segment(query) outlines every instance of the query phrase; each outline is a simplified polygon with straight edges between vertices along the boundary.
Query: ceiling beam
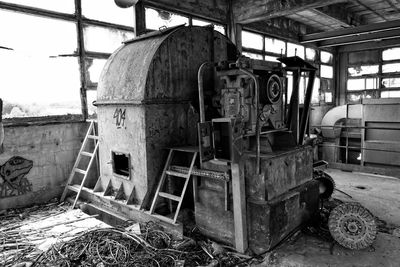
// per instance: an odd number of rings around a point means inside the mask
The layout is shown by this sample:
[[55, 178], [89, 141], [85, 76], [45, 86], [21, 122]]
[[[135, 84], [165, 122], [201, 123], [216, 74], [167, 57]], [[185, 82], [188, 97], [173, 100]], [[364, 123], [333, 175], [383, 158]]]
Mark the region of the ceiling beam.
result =
[[400, 8], [395, 5], [399, 3], [395, 1], [394, 3], [393, 0], [384, 0], [391, 8], [398, 12], [400, 12]]
[[340, 46], [353, 44], [373, 41], [377, 42], [388, 39], [399, 38], [400, 36], [400, 29], [391, 29], [393, 30], [382, 31], [369, 33], [367, 34], [363, 34], [355, 36], [350, 36], [336, 39], [326, 40], [319, 42], [316, 43], [318, 47], [327, 47]]
[[362, 35], [369, 34], [377, 32], [382, 32], [391, 30], [400, 29], [400, 20], [391, 21], [385, 22], [366, 25], [356, 27], [338, 30], [327, 32], [317, 33], [304, 35], [299, 38], [302, 43], [313, 43], [326, 40], [338, 39], [343, 38]]
[[304, 10], [322, 7], [334, 4], [347, 2], [350, 0], [249, 0], [245, 1], [241, 0], [235, 0], [233, 7], [233, 12], [237, 23], [245, 24], [258, 21], [265, 20], [290, 15]]

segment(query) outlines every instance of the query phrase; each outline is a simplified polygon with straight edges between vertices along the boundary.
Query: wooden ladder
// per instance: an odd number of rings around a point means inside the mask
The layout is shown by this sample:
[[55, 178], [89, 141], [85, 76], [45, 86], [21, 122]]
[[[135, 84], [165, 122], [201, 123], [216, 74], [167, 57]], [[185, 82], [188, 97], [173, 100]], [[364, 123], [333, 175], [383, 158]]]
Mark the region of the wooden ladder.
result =
[[[159, 183], [154, 197], [150, 211], [150, 214], [156, 215], [159, 219], [169, 223], [175, 224], [177, 220], [178, 216], [184, 197], [194, 166], [197, 156], [198, 152], [197, 148], [187, 147], [179, 147], [175, 148], [171, 148]], [[184, 173], [170, 170], [170, 168], [174, 155], [175, 151], [190, 153], [192, 154], [191, 162], [188, 171]], [[159, 215], [154, 213], [159, 197], [165, 198], [167, 199], [178, 202], [173, 219], [168, 217]], [[161, 192], [168, 174], [170, 177], [177, 177], [185, 179], [184, 185], [180, 195], [178, 196], [165, 192]]]
[[[95, 158], [97, 158], [97, 152], [99, 144], [98, 140], [98, 136], [96, 135], [95, 122], [92, 120], [89, 127], [73, 167], [68, 179], [67, 183], [60, 200], [61, 202], [64, 201], [68, 191], [73, 191], [77, 193], [73, 204], [72, 209], [74, 208], [79, 198], [81, 192], [84, 185], [90, 169]], [[83, 156], [90, 158], [86, 169], [79, 169], [78, 167], [81, 160]], [[82, 174], [83, 176], [82, 180], [80, 185], [74, 187], [73, 182], [76, 173]], [[85, 148], [88, 143], [89, 139], [93, 140], [94, 148], [92, 152], [85, 151]]]

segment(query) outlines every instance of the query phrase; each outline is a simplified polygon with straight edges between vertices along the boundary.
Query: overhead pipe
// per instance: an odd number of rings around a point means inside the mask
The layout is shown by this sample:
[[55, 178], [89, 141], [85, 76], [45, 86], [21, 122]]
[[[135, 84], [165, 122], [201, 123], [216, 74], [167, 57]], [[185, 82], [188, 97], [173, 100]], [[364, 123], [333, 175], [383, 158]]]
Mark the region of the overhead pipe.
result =
[[127, 8], [131, 7], [137, 3], [139, 1], [137, 0], [114, 0], [116, 5], [121, 8]]

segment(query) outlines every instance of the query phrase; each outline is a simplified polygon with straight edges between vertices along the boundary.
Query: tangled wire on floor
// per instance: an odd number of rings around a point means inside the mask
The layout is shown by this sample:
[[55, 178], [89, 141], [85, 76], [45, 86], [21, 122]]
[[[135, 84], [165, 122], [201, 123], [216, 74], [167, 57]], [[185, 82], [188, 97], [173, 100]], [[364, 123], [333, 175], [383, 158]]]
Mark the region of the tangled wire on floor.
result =
[[[178, 261], [187, 266], [195, 266], [208, 264], [213, 256], [207, 251], [207, 247], [199, 245], [202, 242], [197, 242], [192, 239], [187, 239], [178, 242], [173, 240], [170, 236], [154, 223], [147, 223], [142, 228], [142, 234], [138, 235], [131, 232], [116, 228], [102, 229], [98, 229], [86, 232], [66, 242], [57, 244], [53, 246], [47, 251], [41, 254], [35, 261], [34, 266], [58, 266], [62, 267], [83, 266], [168, 266], [177, 266]], [[220, 256], [220, 264], [224, 265], [224, 261], [237, 262], [242, 259], [237, 256], [225, 254]]]

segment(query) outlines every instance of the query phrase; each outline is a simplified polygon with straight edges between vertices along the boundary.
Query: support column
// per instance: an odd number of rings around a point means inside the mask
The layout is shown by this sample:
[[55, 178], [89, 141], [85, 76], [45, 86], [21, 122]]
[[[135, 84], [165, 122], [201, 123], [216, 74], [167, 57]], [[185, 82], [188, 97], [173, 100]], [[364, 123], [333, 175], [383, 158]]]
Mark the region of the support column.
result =
[[243, 161], [240, 161], [240, 163], [232, 163], [231, 166], [232, 184], [233, 206], [234, 223], [235, 235], [235, 247], [237, 251], [241, 253], [245, 253], [248, 247], [247, 224], [246, 198], [245, 187], [245, 182]]
[[145, 33], [146, 33], [145, 16], [145, 9], [143, 3], [143, 1], [139, 1], [135, 3], [134, 8], [134, 23], [135, 37], [139, 36]]

